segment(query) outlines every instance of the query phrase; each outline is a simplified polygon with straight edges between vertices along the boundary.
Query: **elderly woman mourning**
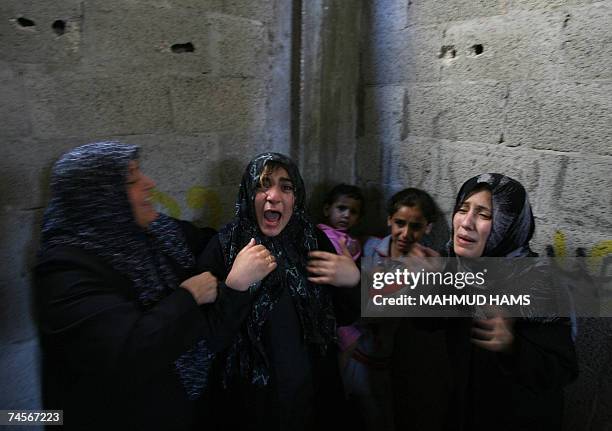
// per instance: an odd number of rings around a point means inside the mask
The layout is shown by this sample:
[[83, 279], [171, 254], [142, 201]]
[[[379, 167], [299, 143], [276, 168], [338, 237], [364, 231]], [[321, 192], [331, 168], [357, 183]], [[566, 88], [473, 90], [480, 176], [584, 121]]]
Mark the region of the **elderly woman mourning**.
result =
[[[45, 409], [63, 409], [65, 429], [189, 429], [195, 421], [196, 407], [194, 399], [205, 383], [206, 375], [201, 372], [217, 350], [224, 347], [220, 340], [232, 338], [249, 309], [250, 296], [245, 287], [220, 285], [210, 272], [196, 272], [194, 257], [206, 240], [196, 227], [158, 213], [151, 202], [152, 180], [141, 172], [138, 163], [139, 147], [113, 142], [98, 142], [76, 148], [62, 156], [54, 166], [51, 183], [51, 200], [45, 212], [39, 258], [35, 271], [43, 365], [43, 396]], [[263, 254], [249, 261], [237, 257], [230, 276], [240, 278], [245, 273], [265, 273], [275, 268]]]

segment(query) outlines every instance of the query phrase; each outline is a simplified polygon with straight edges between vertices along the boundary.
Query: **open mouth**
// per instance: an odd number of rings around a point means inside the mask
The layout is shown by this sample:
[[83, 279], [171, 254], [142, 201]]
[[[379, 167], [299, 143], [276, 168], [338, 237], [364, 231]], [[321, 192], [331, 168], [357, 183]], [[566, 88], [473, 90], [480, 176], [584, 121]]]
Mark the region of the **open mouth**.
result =
[[476, 240], [464, 235], [458, 234], [457, 233], [456, 237], [459, 243], [462, 244], [471, 244], [476, 243]]
[[263, 216], [264, 214], [264, 219], [266, 223], [271, 224], [277, 224], [280, 220], [282, 215], [281, 212], [272, 210], [265, 210]]

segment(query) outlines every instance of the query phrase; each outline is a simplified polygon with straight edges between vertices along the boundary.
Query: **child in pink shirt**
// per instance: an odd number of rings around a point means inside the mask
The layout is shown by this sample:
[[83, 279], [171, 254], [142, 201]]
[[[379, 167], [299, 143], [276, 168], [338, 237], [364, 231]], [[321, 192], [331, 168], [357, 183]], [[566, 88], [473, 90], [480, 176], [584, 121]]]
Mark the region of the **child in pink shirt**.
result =
[[[355, 186], [343, 184], [339, 184], [332, 189], [327, 195], [323, 211], [327, 222], [316, 225], [327, 235], [339, 255], [343, 253], [341, 242], [343, 240], [353, 259], [356, 261], [361, 257], [362, 252], [360, 244], [358, 240], [349, 235], [349, 231], [357, 224], [361, 217], [364, 205], [364, 198], [360, 189]], [[361, 334], [354, 325], [338, 327], [338, 343], [342, 353], [350, 346], [355, 343]]]

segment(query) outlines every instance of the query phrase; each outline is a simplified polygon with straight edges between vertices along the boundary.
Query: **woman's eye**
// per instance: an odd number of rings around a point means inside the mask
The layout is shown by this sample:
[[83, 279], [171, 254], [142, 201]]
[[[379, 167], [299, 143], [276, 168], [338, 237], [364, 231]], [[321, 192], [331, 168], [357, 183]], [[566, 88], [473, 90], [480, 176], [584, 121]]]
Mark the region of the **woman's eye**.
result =
[[293, 186], [291, 185], [283, 185], [282, 188], [283, 191], [286, 192], [293, 192], [294, 190]]
[[460, 207], [457, 211], [458, 213], [462, 213], [463, 214], [468, 212], [468, 208], [466, 207]]
[[492, 218], [491, 214], [485, 213], [480, 213], [480, 215], [483, 219], [488, 220], [490, 220]]
[[270, 186], [270, 180], [267, 178], [262, 178], [261, 180], [258, 188], [261, 189], [265, 190], [269, 188]]

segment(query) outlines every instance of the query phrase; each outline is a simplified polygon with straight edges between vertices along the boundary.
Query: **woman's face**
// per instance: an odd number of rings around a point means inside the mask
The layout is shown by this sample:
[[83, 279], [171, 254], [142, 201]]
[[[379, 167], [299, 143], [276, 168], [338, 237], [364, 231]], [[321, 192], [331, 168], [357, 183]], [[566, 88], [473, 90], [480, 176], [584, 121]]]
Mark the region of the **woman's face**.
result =
[[276, 236], [282, 232], [289, 222], [293, 213], [295, 199], [293, 183], [285, 169], [281, 167], [278, 167], [271, 172], [264, 175], [261, 179], [261, 183], [256, 193], [254, 202], [257, 221], [259, 227], [261, 231], [265, 236], [272, 237]]
[[482, 190], [468, 196], [453, 217], [453, 241], [454, 251], [457, 256], [474, 258], [482, 256], [488, 238], [491, 231], [492, 223], [492, 205], [491, 192], [488, 190]]
[[150, 178], [142, 173], [140, 169], [137, 161], [133, 160], [129, 162], [128, 175], [126, 183], [128, 199], [130, 203], [135, 221], [140, 227], [145, 228], [158, 217], [158, 213], [155, 209], [152, 200], [151, 190], [155, 187], [155, 182]]
[[409, 253], [414, 243], [418, 242], [422, 239], [428, 228], [428, 221], [424, 216], [420, 208], [415, 206], [411, 207], [407, 206], [401, 206], [393, 215], [388, 217], [388, 225], [391, 230], [391, 250], [390, 248], [391, 257], [397, 257], [405, 255]]

